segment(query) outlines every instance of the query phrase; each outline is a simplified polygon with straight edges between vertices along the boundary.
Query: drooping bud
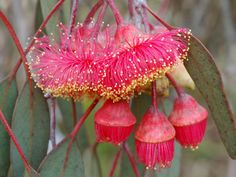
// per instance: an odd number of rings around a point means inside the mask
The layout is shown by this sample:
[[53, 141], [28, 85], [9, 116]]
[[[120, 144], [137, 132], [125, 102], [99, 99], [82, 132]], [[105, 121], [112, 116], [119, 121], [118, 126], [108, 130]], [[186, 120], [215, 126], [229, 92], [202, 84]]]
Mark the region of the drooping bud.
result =
[[136, 150], [140, 161], [145, 164], [147, 168], [154, 168], [157, 163], [162, 168], [170, 166], [173, 159], [174, 153], [174, 143], [175, 131], [173, 127], [164, 114], [160, 112], [155, 111], [153, 107], [151, 107], [145, 114], [135, 134], [136, 144]]
[[174, 106], [172, 113], [170, 115], [169, 119], [172, 124], [175, 128], [176, 132], [176, 138], [182, 146], [187, 147], [189, 147], [193, 149], [196, 149], [198, 145], [202, 140], [205, 132], [207, 120], [208, 113], [206, 109], [199, 104], [198, 103], [193, 97], [187, 94], [181, 94], [181, 96], [175, 99]]
[[107, 100], [101, 108], [96, 112], [95, 117], [95, 124], [96, 138], [98, 142], [109, 142], [114, 144], [118, 144], [121, 143], [127, 139], [133, 129], [135, 122], [136, 124], [136, 119], [132, 113], [130, 109], [129, 105], [127, 101], [122, 101], [113, 103], [111, 100]]

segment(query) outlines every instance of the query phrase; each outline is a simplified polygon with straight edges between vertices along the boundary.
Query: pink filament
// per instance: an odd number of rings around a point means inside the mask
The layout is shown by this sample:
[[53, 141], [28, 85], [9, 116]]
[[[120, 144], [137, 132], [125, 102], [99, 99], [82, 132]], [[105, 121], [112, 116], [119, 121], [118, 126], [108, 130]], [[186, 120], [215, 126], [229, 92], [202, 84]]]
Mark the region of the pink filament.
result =
[[196, 148], [198, 145], [202, 140], [204, 136], [205, 131], [207, 122], [207, 119], [205, 119], [197, 123], [189, 125], [183, 126], [174, 126], [176, 131], [176, 138], [181, 145], [185, 147], [187, 147]]
[[140, 161], [145, 164], [146, 167], [150, 168], [154, 168], [157, 163], [161, 168], [169, 167], [170, 166], [174, 156], [174, 139], [169, 140], [164, 142], [154, 143], [150, 143], [142, 142], [136, 139], [136, 150]]
[[115, 144], [119, 144], [125, 141], [128, 137], [132, 131], [133, 129], [134, 125], [128, 126], [127, 127], [123, 126], [124, 127], [118, 126], [108, 126], [100, 124], [99, 124], [95, 122], [95, 124], [96, 138], [98, 142], [109, 142]]

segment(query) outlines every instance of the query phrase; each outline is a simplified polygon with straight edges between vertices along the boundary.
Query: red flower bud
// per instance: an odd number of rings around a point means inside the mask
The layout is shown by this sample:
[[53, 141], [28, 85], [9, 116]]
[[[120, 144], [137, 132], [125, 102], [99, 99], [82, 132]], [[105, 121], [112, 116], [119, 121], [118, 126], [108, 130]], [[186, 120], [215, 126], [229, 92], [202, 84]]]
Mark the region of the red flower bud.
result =
[[95, 117], [95, 124], [96, 138], [98, 142], [110, 142], [114, 144], [118, 144], [126, 140], [130, 134], [133, 129], [134, 125], [136, 122], [136, 120], [130, 109], [129, 105], [127, 101], [122, 101], [113, 103], [111, 100], [107, 100], [101, 108], [96, 112]]
[[159, 166], [163, 168], [171, 165], [171, 161], [173, 160], [174, 150], [174, 143], [175, 131], [173, 127], [166, 117], [163, 113], [154, 111], [155, 110], [151, 107], [145, 114], [135, 134], [136, 144], [136, 150], [139, 158], [141, 162], [145, 164], [147, 167], [154, 168], [158, 162]]
[[175, 128], [176, 132], [176, 138], [182, 146], [186, 147], [190, 147], [193, 149], [197, 148], [198, 144], [202, 141], [205, 131], [206, 127], [208, 113], [206, 109], [204, 108], [199, 104], [197, 102], [193, 97], [187, 94], [181, 94], [181, 96], [176, 99], [174, 103], [174, 107], [172, 112], [169, 118], [170, 121]]

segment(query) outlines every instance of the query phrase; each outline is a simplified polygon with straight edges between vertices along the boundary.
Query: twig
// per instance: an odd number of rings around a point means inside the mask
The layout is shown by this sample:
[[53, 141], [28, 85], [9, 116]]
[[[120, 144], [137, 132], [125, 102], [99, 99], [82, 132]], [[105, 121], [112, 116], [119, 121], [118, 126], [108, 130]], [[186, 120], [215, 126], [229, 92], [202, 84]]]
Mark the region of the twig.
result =
[[115, 158], [113, 162], [111, 170], [109, 174], [109, 177], [113, 177], [115, 170], [117, 166], [118, 161], [120, 158], [122, 151], [120, 148], [119, 150], [116, 154]]
[[52, 98], [50, 99], [51, 103], [50, 109], [51, 117], [51, 133], [50, 137], [53, 149], [54, 148], [56, 147], [56, 110], [55, 112], [56, 107], [56, 103], [55, 98]]
[[90, 23], [92, 20], [94, 16], [97, 11], [102, 5], [104, 2], [103, 0], [98, 0], [98, 1], [92, 8], [88, 14], [86, 18], [87, 19], [85, 19], [83, 24], [86, 25], [90, 24]]
[[136, 176], [136, 177], [140, 177], [140, 174], [139, 173], [136, 165], [133, 157], [130, 151], [128, 144], [125, 142], [123, 145], [123, 147], [125, 151], [128, 156], [128, 158], [132, 166], [134, 172]]
[[70, 21], [69, 30], [69, 34], [71, 34], [74, 28], [76, 20], [77, 12], [78, 8], [79, 0], [73, 0], [72, 11]]
[[174, 87], [178, 95], [178, 96], [182, 96], [181, 95], [184, 91], [180, 86], [179, 87], [177, 83], [172, 76], [168, 73], [167, 73], [165, 74], [168, 79]]
[[76, 104], [75, 99], [74, 101], [71, 97], [72, 109], [72, 115], [73, 123], [73, 127], [76, 125], [77, 121], [77, 111]]

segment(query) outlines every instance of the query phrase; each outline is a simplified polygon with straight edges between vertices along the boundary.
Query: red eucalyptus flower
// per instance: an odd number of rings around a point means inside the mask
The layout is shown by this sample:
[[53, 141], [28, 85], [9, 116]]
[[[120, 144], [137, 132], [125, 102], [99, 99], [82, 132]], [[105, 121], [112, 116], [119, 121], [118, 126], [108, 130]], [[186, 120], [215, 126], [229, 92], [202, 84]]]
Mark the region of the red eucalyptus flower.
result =
[[154, 168], [156, 164], [160, 164], [158, 165], [163, 168], [171, 165], [171, 161], [173, 160], [174, 152], [174, 143], [175, 131], [173, 127], [164, 114], [160, 112], [156, 112], [152, 106], [145, 114], [136, 132], [135, 131], [136, 146], [136, 150], [140, 161], [146, 165], [147, 167]]
[[40, 38], [36, 39], [36, 43], [33, 48], [30, 55], [31, 60], [29, 63], [33, 79], [34, 79], [39, 87], [46, 92], [50, 93], [54, 96], [71, 97], [77, 99], [83, 94], [88, 93], [92, 93], [96, 92], [99, 87], [101, 75], [103, 75], [104, 69], [96, 63], [102, 58], [109, 53], [110, 48], [109, 41], [102, 40], [105, 43], [99, 43], [93, 36], [93, 29], [84, 27], [79, 25], [73, 31], [71, 35], [68, 35], [68, 31], [66, 27], [61, 24], [58, 26], [60, 29], [60, 43], [56, 42], [52, 37], [48, 36], [44, 36]]
[[135, 92], [139, 92], [140, 88], [162, 76], [168, 71], [181, 62], [186, 58], [187, 54], [190, 37], [190, 31], [182, 28], [169, 31], [164, 31], [153, 35], [149, 34], [145, 34], [141, 32], [133, 26], [129, 25], [119, 28], [115, 36], [115, 42], [118, 47], [111, 56], [110, 54], [104, 63], [107, 67], [102, 82], [101, 95], [114, 100], [117, 101], [121, 99], [129, 99]]
[[130, 109], [129, 105], [127, 101], [122, 101], [114, 103], [110, 100], [107, 100], [101, 108], [96, 112], [95, 117], [95, 128], [97, 140], [99, 142], [110, 142], [114, 144], [119, 144], [127, 139], [133, 129], [136, 120]]
[[187, 94], [181, 94], [181, 96], [177, 98], [176, 99], [174, 103], [174, 107], [169, 119], [175, 128], [176, 132], [176, 138], [182, 146], [186, 147], [190, 147], [193, 149], [197, 148], [198, 144], [202, 141], [205, 131], [206, 127], [208, 113], [206, 109], [204, 108], [199, 104], [197, 102], [193, 97]]
[[73, 30], [71, 35], [68, 35], [68, 30], [60, 23], [61, 36], [59, 44], [48, 36], [37, 39], [34, 47], [31, 52], [31, 60], [29, 63], [32, 75], [38, 86], [43, 90], [50, 93], [54, 96], [72, 97], [76, 99], [86, 93], [92, 95], [97, 94], [116, 101], [123, 99], [129, 99], [135, 92], [139, 92], [145, 85], [164, 75], [169, 70], [180, 63], [182, 59], [186, 58], [190, 37], [190, 31], [182, 28], [169, 31], [162, 31], [154, 35], [150, 34], [145, 34], [132, 25], [128, 25], [120, 27], [115, 34], [115, 38], [111, 37], [112, 34], [111, 29], [107, 28], [98, 34], [98, 40], [93, 37], [93, 27], [87, 28], [82, 26], [78, 26]]

